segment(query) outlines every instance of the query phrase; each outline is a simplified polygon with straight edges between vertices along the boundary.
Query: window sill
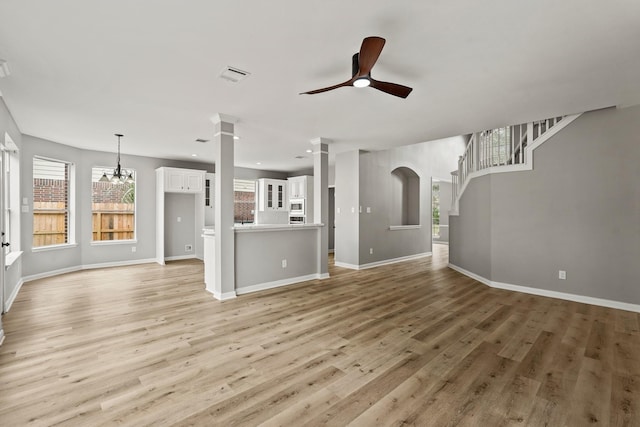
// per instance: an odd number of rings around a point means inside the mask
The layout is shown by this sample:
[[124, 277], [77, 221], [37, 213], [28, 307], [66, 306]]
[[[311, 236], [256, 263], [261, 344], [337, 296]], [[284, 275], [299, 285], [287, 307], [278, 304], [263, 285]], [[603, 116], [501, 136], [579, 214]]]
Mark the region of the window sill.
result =
[[389, 227], [389, 230], [394, 231], [399, 230], [416, 229], [420, 229], [421, 227], [421, 225], [393, 225]]
[[91, 242], [91, 246], [107, 246], [111, 245], [130, 244], [137, 244], [137, 240], [136, 239], [133, 239], [129, 240], [113, 240], [97, 241], [93, 241]]
[[65, 249], [74, 248], [78, 246], [78, 244], [76, 243], [70, 243], [68, 244], [52, 245], [40, 247], [33, 248], [32, 247], [31, 252], [42, 252], [61, 249]]
[[13, 251], [5, 255], [5, 269], [7, 269], [10, 267], [19, 259], [23, 252], [21, 251]]

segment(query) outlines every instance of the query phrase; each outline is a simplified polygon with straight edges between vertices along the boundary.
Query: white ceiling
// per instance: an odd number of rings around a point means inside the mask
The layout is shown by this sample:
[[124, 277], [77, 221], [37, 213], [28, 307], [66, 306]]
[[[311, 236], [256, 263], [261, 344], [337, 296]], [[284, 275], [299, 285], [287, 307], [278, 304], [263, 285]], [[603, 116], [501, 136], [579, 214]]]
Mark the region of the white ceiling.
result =
[[[273, 170], [294, 171], [313, 165], [307, 152], [311, 138], [331, 138], [331, 154], [355, 148], [373, 150], [473, 132], [487, 128], [611, 106], [640, 104], [640, 3], [636, 0], [510, 0], [466, 1], [444, 0], [416, 1], [356, 0], [345, 1], [249, 0], [220, 2], [209, 0], [171, 1], [1, 0], [0, 5], [0, 57], [8, 62], [12, 75], [0, 79], [0, 91], [23, 133], [78, 147], [115, 152], [117, 132], [123, 133], [122, 153], [189, 160], [214, 161], [212, 143], [195, 143], [195, 138], [213, 138], [212, 116], [219, 112], [237, 117], [236, 166]], [[339, 83], [351, 77], [351, 56], [358, 51], [364, 36], [382, 36], [388, 41], [372, 73], [374, 78], [415, 88], [405, 101], [372, 89], [343, 88], [313, 96], [298, 93]], [[246, 80], [234, 85], [217, 77], [227, 64], [252, 73]]]

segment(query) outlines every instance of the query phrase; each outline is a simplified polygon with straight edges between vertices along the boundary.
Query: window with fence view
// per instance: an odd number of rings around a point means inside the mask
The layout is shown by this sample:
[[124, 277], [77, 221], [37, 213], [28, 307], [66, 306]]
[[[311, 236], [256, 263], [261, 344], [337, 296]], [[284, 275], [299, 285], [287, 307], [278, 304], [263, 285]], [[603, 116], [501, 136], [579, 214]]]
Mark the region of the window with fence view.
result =
[[127, 170], [133, 173], [134, 182], [110, 181], [100, 181], [101, 176], [110, 169], [106, 167], [93, 167], [92, 172], [92, 219], [93, 241], [110, 241], [131, 240], [135, 239], [135, 171]]
[[33, 157], [33, 248], [55, 245], [70, 243], [69, 232], [69, 218], [70, 172], [71, 164], [63, 161]]

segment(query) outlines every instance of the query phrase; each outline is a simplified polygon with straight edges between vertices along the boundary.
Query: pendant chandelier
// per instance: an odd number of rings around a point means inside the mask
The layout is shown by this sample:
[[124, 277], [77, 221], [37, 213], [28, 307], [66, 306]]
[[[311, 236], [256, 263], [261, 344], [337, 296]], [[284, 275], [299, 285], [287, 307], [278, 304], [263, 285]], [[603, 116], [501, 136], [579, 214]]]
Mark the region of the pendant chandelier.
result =
[[129, 171], [121, 167], [120, 162], [120, 138], [124, 136], [121, 134], [114, 134], [118, 139], [117, 161], [117, 165], [110, 179], [104, 171], [102, 176], [99, 180], [99, 182], [124, 183], [134, 183], [133, 172]]

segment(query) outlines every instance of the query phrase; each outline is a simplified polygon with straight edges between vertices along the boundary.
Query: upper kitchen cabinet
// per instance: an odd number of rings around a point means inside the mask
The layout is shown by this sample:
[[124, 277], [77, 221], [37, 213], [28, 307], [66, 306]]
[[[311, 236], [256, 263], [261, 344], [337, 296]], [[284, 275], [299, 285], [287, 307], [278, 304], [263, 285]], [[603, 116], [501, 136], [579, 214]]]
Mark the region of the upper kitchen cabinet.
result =
[[258, 179], [258, 199], [257, 197], [258, 210], [263, 211], [287, 211], [287, 181], [283, 180], [260, 178], [262, 179]]
[[288, 177], [289, 199], [305, 199], [311, 195], [313, 190], [313, 176], [306, 176]]
[[194, 193], [201, 193], [204, 189], [204, 184], [205, 172], [206, 171], [176, 168], [163, 167], [159, 168], [164, 176], [164, 192], [171, 192]]

